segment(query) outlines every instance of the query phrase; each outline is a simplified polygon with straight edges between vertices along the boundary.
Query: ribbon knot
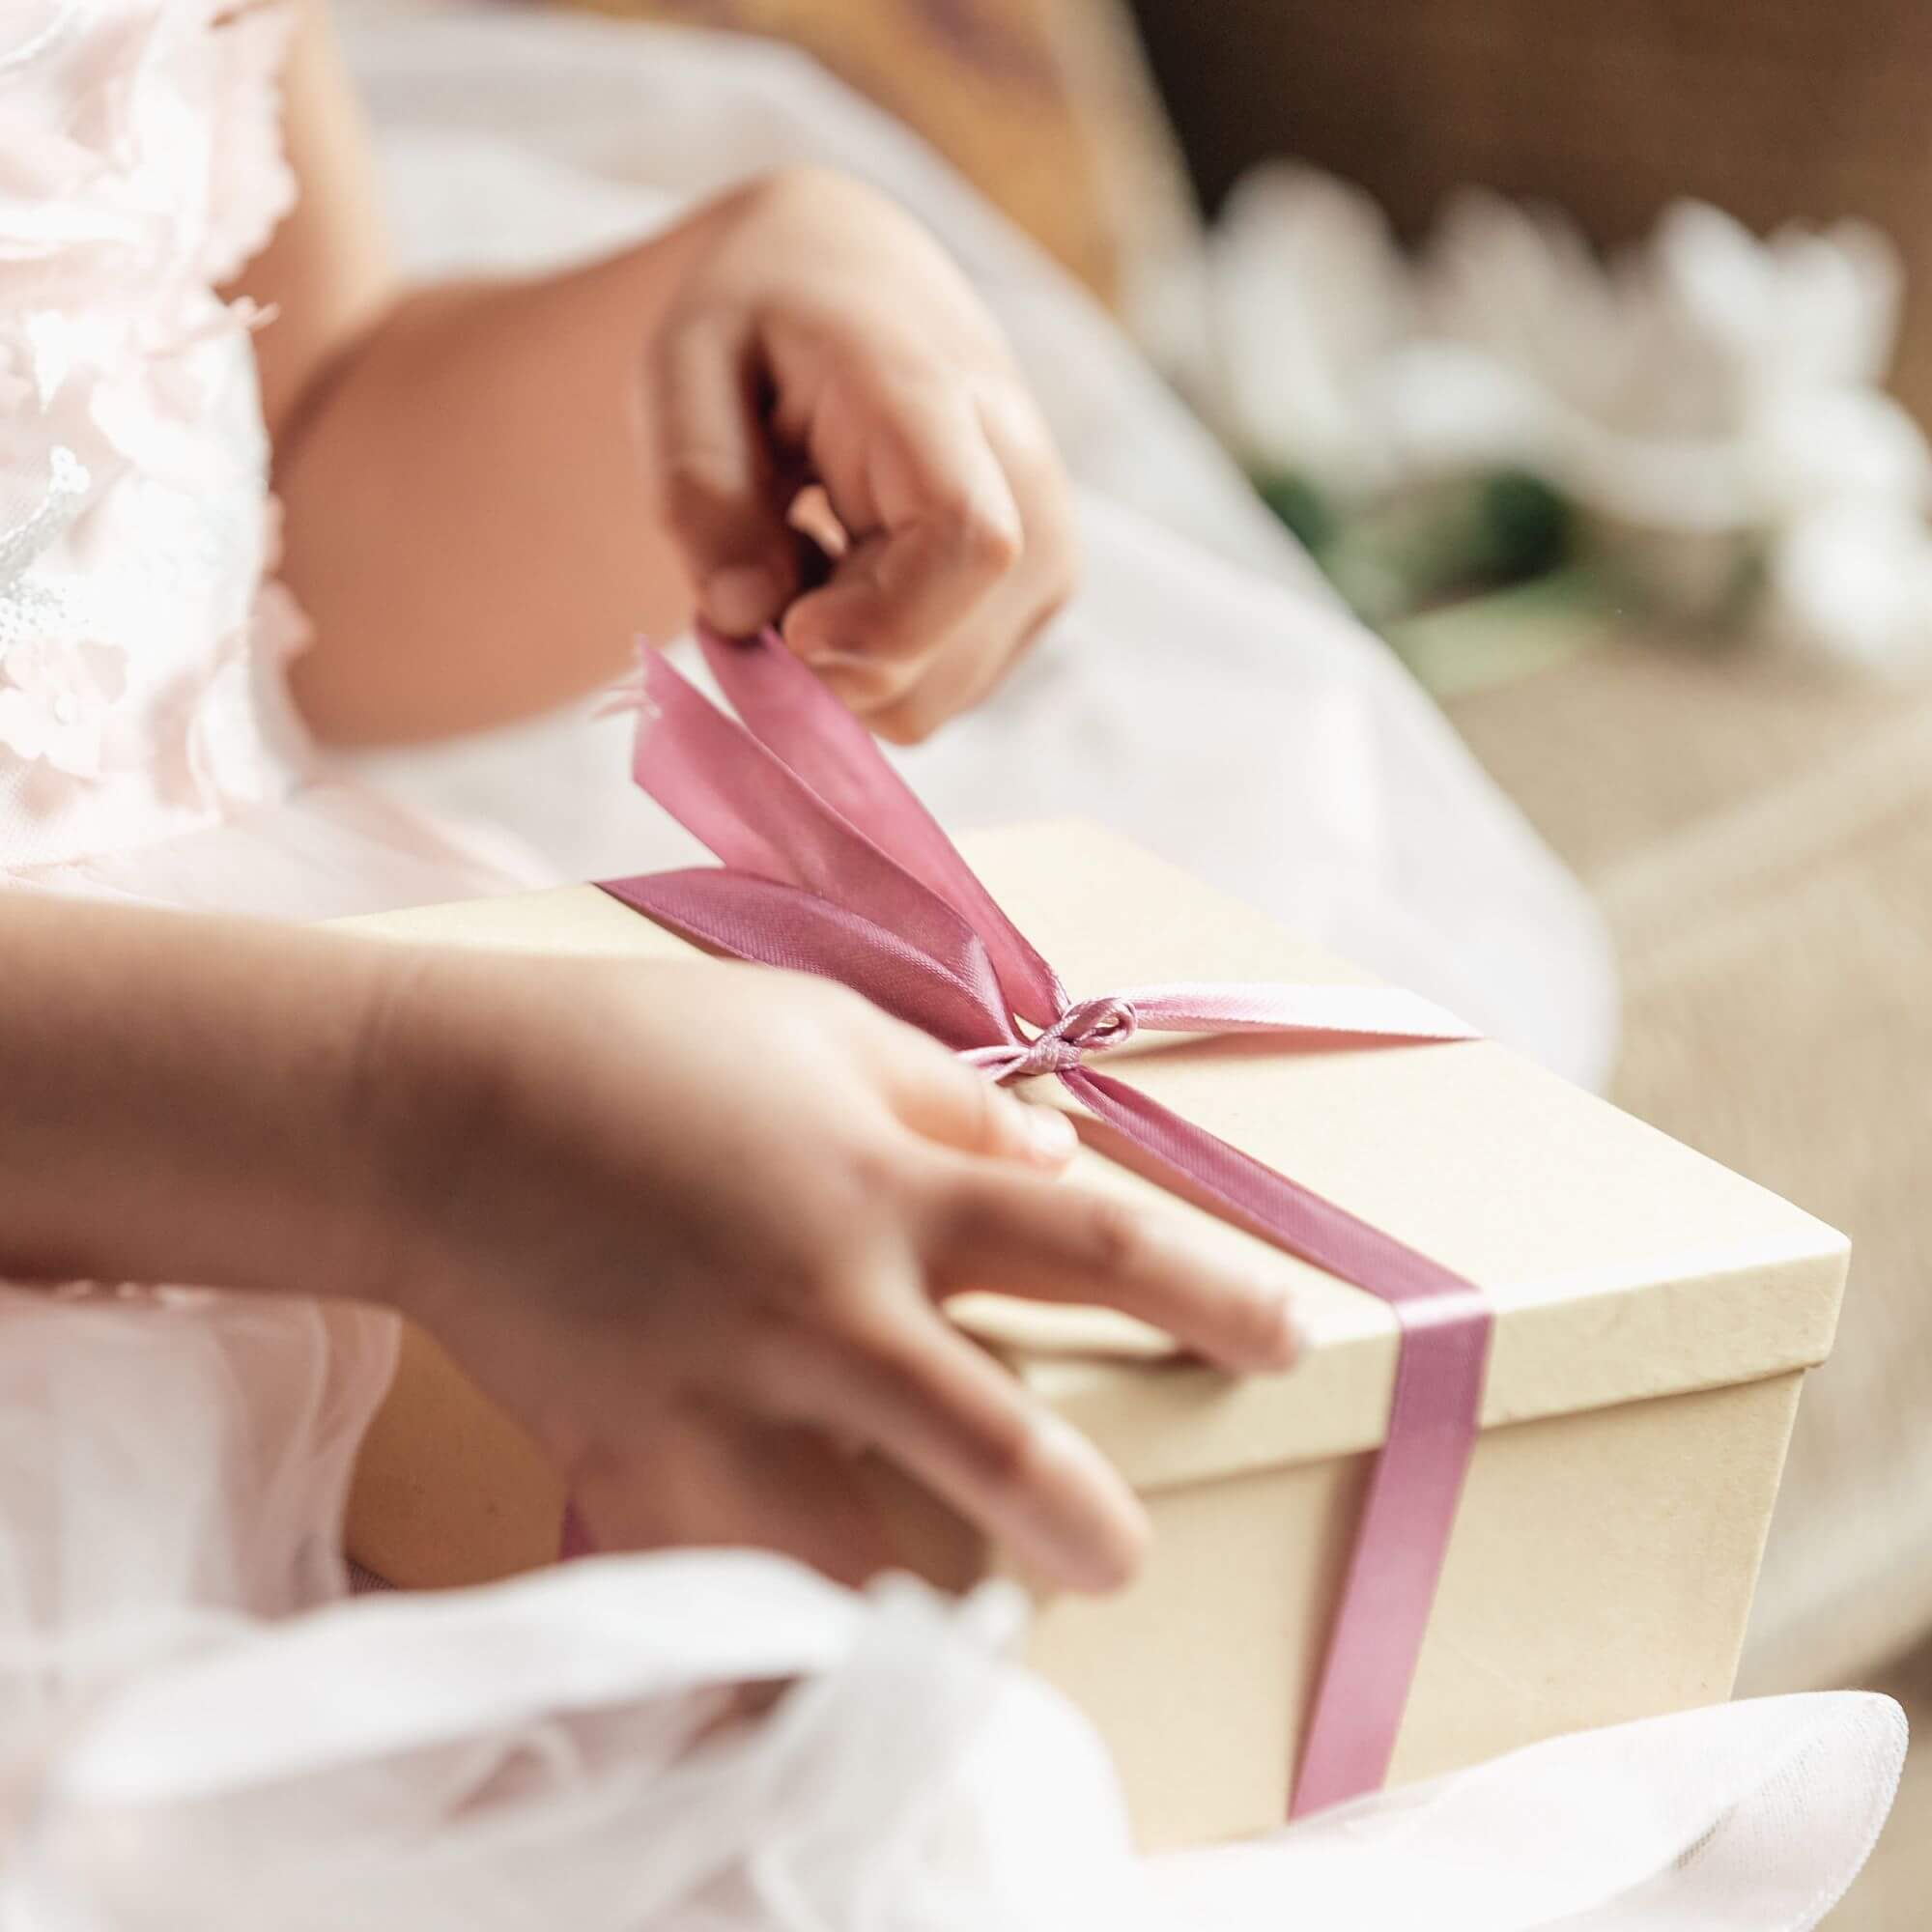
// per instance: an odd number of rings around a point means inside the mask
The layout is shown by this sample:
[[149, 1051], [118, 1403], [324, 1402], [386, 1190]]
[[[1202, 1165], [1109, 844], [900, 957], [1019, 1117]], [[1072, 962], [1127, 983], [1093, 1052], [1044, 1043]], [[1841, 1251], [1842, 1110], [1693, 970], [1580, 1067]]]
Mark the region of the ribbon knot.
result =
[[1067, 1072], [1079, 1068], [1090, 1055], [1112, 1050], [1132, 1037], [1140, 1023], [1134, 1006], [1125, 997], [1108, 996], [1076, 1003], [1030, 1040], [968, 1050], [961, 1057], [1001, 1083]]

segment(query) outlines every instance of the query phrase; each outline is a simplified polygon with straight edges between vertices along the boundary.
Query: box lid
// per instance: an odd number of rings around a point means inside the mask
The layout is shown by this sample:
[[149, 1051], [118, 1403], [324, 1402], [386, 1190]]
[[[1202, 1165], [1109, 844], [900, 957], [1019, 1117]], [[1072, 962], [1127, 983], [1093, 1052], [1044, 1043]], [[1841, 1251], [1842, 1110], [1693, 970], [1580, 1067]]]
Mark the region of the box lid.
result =
[[[1485, 1428], [1765, 1378], [1819, 1363], [1830, 1350], [1849, 1251], [1846, 1238], [1801, 1210], [1504, 1048], [1488, 1042], [1307, 1050], [1249, 1038], [1210, 1041], [1143, 1034], [1107, 1058], [1107, 1067], [1197, 1122], [1481, 1285], [1498, 1314], [1482, 1416]], [[1143, 1490], [1375, 1448], [1385, 1430], [1397, 1353], [1394, 1319], [1382, 1302], [1217, 1221], [1210, 1237], [1252, 1252], [1257, 1269], [1293, 1282], [1311, 1346], [1289, 1375], [1237, 1380], [1178, 1357], [1165, 1339], [1120, 1315], [975, 1294], [951, 1304], [963, 1324], [1007, 1355], [1033, 1387], [1097, 1440]], [[1370, 977], [1292, 937], [1264, 916], [1119, 839], [1081, 824], [985, 833], [961, 842], [991, 890], [1078, 998], [1171, 979], [1373, 984]], [[595, 888], [574, 887], [337, 923], [390, 938], [556, 953], [667, 958], [690, 949]], [[1192, 1214], [1151, 1182], [1084, 1150], [1074, 1165], [1080, 1179]], [[1038, 1081], [1033, 1097], [1060, 1105], [1058, 1082]]]

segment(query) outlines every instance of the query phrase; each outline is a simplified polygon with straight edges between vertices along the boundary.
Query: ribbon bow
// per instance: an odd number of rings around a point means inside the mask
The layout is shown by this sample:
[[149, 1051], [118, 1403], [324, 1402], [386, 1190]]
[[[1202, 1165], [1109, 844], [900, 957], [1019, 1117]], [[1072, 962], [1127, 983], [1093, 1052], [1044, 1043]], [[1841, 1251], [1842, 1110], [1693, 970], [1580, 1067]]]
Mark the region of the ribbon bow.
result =
[[1471, 1038], [1470, 1029], [1418, 997], [1393, 988], [1179, 982], [1077, 1001], [1002, 910], [866, 732], [772, 634], [738, 643], [700, 628], [700, 647], [741, 724], [715, 707], [656, 652], [644, 652], [633, 778], [722, 862], [722, 866], [601, 882], [604, 892], [712, 952], [834, 978], [934, 1037], [1002, 1082], [1047, 1074], [1127, 1139], [1171, 1186], [1208, 1199], [1234, 1221], [1392, 1305], [1401, 1341], [1390, 1412], [1333, 1624], [1293, 1787], [1293, 1816], [1378, 1788], [1386, 1776], [1475, 1435], [1491, 1328], [1489, 1305], [1474, 1285], [1087, 1063], [1142, 1031], [1415, 1043]]

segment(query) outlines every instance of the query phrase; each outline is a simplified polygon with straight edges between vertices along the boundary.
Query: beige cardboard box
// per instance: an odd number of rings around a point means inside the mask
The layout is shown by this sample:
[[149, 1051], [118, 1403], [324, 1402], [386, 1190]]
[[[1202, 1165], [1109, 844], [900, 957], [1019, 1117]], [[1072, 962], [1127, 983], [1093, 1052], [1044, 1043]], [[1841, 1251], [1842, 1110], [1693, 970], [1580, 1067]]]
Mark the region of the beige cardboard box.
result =
[[[1829, 1352], [1848, 1255], [1843, 1237], [1776, 1198], [1495, 1045], [1475, 1043], [1315, 1051], [1142, 1035], [1107, 1061], [1110, 1071], [1482, 1285], [1498, 1311], [1483, 1427], [1397, 1753], [1396, 1777], [1422, 1776], [1556, 1733], [1719, 1700], [1728, 1693], [1804, 1371]], [[1048, 1401], [1100, 1443], [1147, 1496], [1158, 1534], [1145, 1576], [1122, 1597], [1046, 1602], [1033, 1636], [1034, 1660], [1091, 1714], [1114, 1749], [1144, 1842], [1167, 1846], [1234, 1835], [1278, 1823], [1369, 1463], [1385, 1427], [1397, 1346], [1392, 1316], [1378, 1300], [1266, 1249], [1260, 1264], [1298, 1272], [1311, 1350], [1290, 1376], [1237, 1381], [1175, 1358], [1156, 1338], [1119, 1316], [977, 1297], [957, 1312]], [[1361, 982], [1364, 978], [1122, 841], [1082, 827], [1051, 826], [968, 839], [968, 857], [1077, 997], [1164, 979]], [[562, 1493], [526, 1441], [417, 1337], [363, 1456], [348, 1529], [352, 1554], [398, 1583], [474, 1581], [544, 1562], [554, 1552]], [[396, 939], [646, 959], [681, 953], [683, 944], [593, 888], [573, 889], [347, 923]], [[1132, 1193], [1158, 1190], [1089, 1151], [1082, 1178]], [[960, 1544], [941, 1534], [923, 1567], [954, 1568]]]

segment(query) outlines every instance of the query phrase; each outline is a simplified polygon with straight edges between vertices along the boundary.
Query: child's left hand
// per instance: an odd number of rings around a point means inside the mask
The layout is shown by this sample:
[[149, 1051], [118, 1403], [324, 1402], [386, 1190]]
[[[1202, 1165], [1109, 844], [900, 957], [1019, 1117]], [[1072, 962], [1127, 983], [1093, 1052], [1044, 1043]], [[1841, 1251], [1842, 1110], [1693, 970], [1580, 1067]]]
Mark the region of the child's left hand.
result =
[[[648, 481], [706, 618], [730, 635], [780, 622], [785, 639], [876, 731], [898, 741], [916, 740], [986, 695], [1071, 591], [1076, 561], [1067, 483], [1045, 428], [996, 326], [942, 249], [892, 203], [853, 181], [814, 169], [783, 170], [703, 209], [651, 249], [677, 266], [645, 352], [644, 414]], [[806, 581], [803, 542], [785, 515], [804, 485], [820, 485], [849, 543], [820, 586]]]
[[[291, 685], [312, 729], [334, 742], [395, 742], [487, 728], [531, 716], [621, 675], [638, 634], [664, 641], [699, 612], [728, 634], [769, 623], [882, 736], [916, 740], [987, 695], [1072, 589], [1076, 559], [1068, 482], [998, 327], [941, 247], [885, 196], [821, 168], [783, 168], [695, 209], [681, 223], [601, 261], [550, 274], [403, 290], [385, 255], [371, 166], [320, 0], [307, 0], [288, 84], [287, 143], [302, 188], [295, 213], [235, 288], [281, 319], [257, 334], [257, 356], [284, 515], [282, 574], [310, 617], [314, 640], [291, 666]], [[838, 528], [814, 552], [788, 520], [810, 485]]]

